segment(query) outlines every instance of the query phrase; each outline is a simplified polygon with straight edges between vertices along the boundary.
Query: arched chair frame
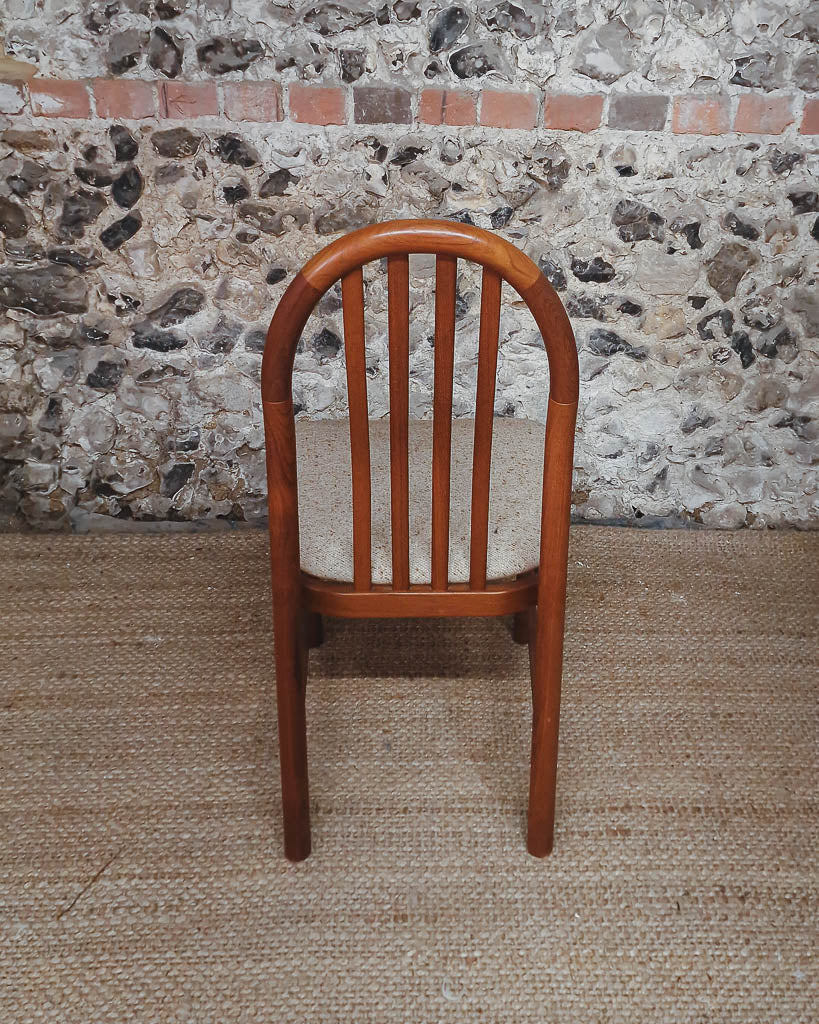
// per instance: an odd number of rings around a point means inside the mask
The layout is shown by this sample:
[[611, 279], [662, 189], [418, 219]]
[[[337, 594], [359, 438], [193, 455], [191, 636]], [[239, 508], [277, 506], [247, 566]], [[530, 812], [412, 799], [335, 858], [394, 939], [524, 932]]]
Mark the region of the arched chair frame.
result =
[[[311, 853], [305, 707], [308, 648], [321, 642], [321, 616], [360, 617], [414, 617], [515, 615], [514, 637], [529, 646], [533, 702], [532, 738], [527, 846], [534, 856], [544, 856], [552, 850], [574, 436], [578, 397], [577, 351], [571, 325], [557, 294], [535, 264], [514, 245], [487, 231], [457, 222], [424, 219], [391, 221], [359, 229], [331, 243], [308, 262], [289, 285], [275, 311], [266, 337], [261, 380], [266, 448], [275, 654], [285, 853], [290, 860], [302, 860]], [[296, 439], [292, 392], [293, 361], [304, 326], [323, 293], [341, 279], [350, 417], [353, 508], [354, 584], [315, 579], [300, 569]], [[486, 559], [489, 482], [501, 288], [506, 280], [528, 305], [543, 338], [549, 364], [550, 382], [545, 442], [539, 568], [514, 579], [486, 582]], [[432, 583], [410, 585], [408, 565], [408, 255], [436, 254], [435, 353], [433, 420]], [[458, 258], [481, 265], [483, 272], [473, 467], [470, 581], [455, 585], [447, 580], [455, 286]], [[364, 353], [364, 293], [361, 267], [386, 257], [389, 290], [390, 434], [393, 576], [390, 584], [373, 585], [370, 564], [370, 465]]]

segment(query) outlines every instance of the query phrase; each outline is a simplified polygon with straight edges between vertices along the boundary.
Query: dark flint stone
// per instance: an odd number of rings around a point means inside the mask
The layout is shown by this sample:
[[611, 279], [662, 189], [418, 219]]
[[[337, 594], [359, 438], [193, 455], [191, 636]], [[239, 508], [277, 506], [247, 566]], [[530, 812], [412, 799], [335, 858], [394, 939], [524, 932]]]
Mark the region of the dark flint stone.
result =
[[213, 354], [221, 355], [230, 353], [235, 346], [242, 329], [241, 324], [221, 316], [214, 328], [199, 340], [200, 347]]
[[185, 9], [186, 3], [182, 0], [179, 2], [173, 3], [166, 0], [157, 0], [154, 6], [155, 13], [160, 20], [170, 20], [179, 16]]
[[614, 267], [609, 263], [597, 255], [588, 262], [575, 257], [571, 258], [571, 271], [580, 280], [586, 282], [606, 282], [612, 280], [615, 275]]
[[341, 49], [338, 54], [341, 76], [342, 81], [349, 84], [359, 80], [366, 70], [366, 54], [363, 50]]
[[84, 183], [92, 187], [99, 188], [105, 188], [111, 185], [113, 177], [110, 171], [105, 168], [90, 166], [77, 166], [75, 169], [75, 175]]
[[31, 269], [0, 269], [0, 309], [14, 309], [25, 310], [40, 316], [51, 316], [62, 313], [81, 313], [87, 310], [87, 290], [85, 280], [71, 268], [63, 266], [47, 266]]
[[125, 127], [121, 125], [112, 125], [109, 129], [109, 134], [115, 149], [115, 158], [117, 162], [127, 162], [132, 160], [137, 156], [138, 150], [138, 144], [129, 130]]
[[469, 299], [456, 290], [455, 305], [455, 319], [458, 320], [463, 319], [467, 314], [469, 310]]
[[376, 11], [375, 18], [378, 25], [386, 25], [390, 23], [390, 12], [388, 4], [384, 4]]
[[514, 211], [512, 207], [506, 206], [495, 209], [490, 215], [490, 224], [493, 229], [497, 229], [506, 226], [513, 215]]
[[121, 207], [127, 209], [134, 205], [141, 195], [143, 190], [143, 181], [142, 176], [137, 167], [132, 165], [124, 170], [120, 176], [113, 182], [112, 195], [115, 202]]
[[142, 217], [137, 210], [112, 224], [100, 234], [100, 240], [105, 247], [113, 251], [136, 234], [142, 225]]
[[117, 316], [125, 316], [139, 309], [142, 304], [141, 299], [123, 292], [117, 293], [107, 293], [106, 297], [112, 305]]
[[540, 161], [547, 185], [551, 190], [559, 190], [568, 178], [570, 172], [571, 166], [567, 158], [559, 159], [548, 157]]
[[111, 37], [109, 44], [107, 56], [107, 62], [112, 74], [119, 75], [136, 66], [141, 57], [142, 51], [147, 41], [147, 34], [137, 29], [128, 29]]
[[446, 8], [439, 12], [432, 23], [430, 33], [430, 49], [433, 54], [451, 47], [467, 28], [469, 23], [469, 15], [463, 7], [453, 6]]
[[433, 60], [424, 68], [424, 75], [427, 80], [431, 80], [441, 73], [443, 69], [441, 65], [437, 60]]
[[630, 300], [625, 300], [618, 305], [618, 311], [630, 316], [639, 316], [643, 311], [643, 307], [640, 305]]
[[6, 235], [3, 246], [7, 260], [20, 265], [33, 265], [39, 263], [44, 259], [46, 254], [40, 245], [29, 241], [24, 237], [16, 240]]
[[96, 220], [107, 205], [106, 199], [97, 192], [81, 190], [64, 198], [62, 212], [57, 228], [57, 233], [60, 238], [67, 239], [77, 239], [83, 236], [86, 226]]
[[58, 247], [48, 250], [47, 257], [50, 261], [56, 264], [70, 266], [81, 272], [101, 265], [101, 261], [98, 256], [93, 250], [87, 254], [71, 248]]
[[93, 344], [99, 344], [107, 340], [110, 336], [110, 332], [100, 327], [91, 324], [79, 323], [75, 329], [75, 332], [82, 341]]
[[618, 227], [618, 233], [621, 239], [626, 242], [650, 239], [661, 242], [664, 237], [664, 219], [639, 201], [628, 199], [622, 199], [615, 207], [612, 213], [612, 223]]
[[796, 340], [790, 330], [786, 325], [771, 332], [772, 336], [767, 339], [759, 348], [759, 352], [767, 358], [774, 359], [778, 354], [779, 346], [788, 347], [795, 347]]
[[24, 208], [17, 203], [5, 197], [0, 196], [0, 231], [11, 238], [21, 238], [26, 234], [27, 220]]
[[158, 186], [166, 186], [173, 185], [187, 174], [187, 170], [183, 165], [177, 164], [165, 164], [156, 168], [154, 172], [154, 179]]
[[343, 5], [332, 1], [322, 2], [314, 6], [308, 4], [302, 17], [303, 24], [322, 35], [327, 36], [354, 29], [371, 22], [374, 16], [370, 11], [360, 9], [360, 5]]
[[564, 271], [557, 263], [546, 257], [540, 257], [538, 264], [539, 268], [544, 275], [556, 291], [563, 291], [567, 286], [567, 279]]
[[398, 0], [394, 3], [393, 8], [396, 18], [400, 22], [406, 22], [418, 19], [421, 15], [421, 5], [413, 0]]
[[486, 26], [492, 31], [506, 32], [511, 30], [518, 38], [523, 39], [533, 38], [537, 30], [537, 26], [534, 20], [518, 4], [505, 0], [492, 8], [485, 19]]
[[698, 310], [703, 308], [707, 302], [707, 298], [704, 296], [689, 296], [688, 299], [693, 308]]
[[704, 414], [694, 406], [682, 421], [680, 427], [682, 433], [686, 435], [690, 434], [699, 429], [707, 428], [716, 422], [715, 417], [709, 414]]
[[427, 151], [427, 147], [406, 146], [396, 152], [396, 153], [390, 161], [391, 164], [400, 167], [408, 166]]
[[282, 168], [272, 173], [261, 185], [259, 191], [259, 197], [265, 198], [284, 195], [291, 184], [298, 181], [298, 177], [294, 175], [286, 168]]
[[755, 361], [756, 357], [748, 334], [743, 331], [737, 331], [732, 335], [731, 342], [731, 347], [740, 357], [742, 368], [748, 368]]
[[760, 234], [759, 230], [749, 223], [739, 219], [735, 213], [731, 211], [725, 214], [723, 221], [724, 226], [733, 234], [750, 240], [754, 240], [758, 239]]
[[205, 303], [205, 295], [197, 289], [192, 287], [184, 287], [176, 290], [165, 302], [145, 314], [151, 321], [161, 327], [166, 327], [177, 325], [200, 311]]
[[337, 334], [331, 330], [324, 328], [312, 338], [310, 349], [322, 362], [338, 355], [342, 346], [341, 340]]
[[151, 141], [154, 148], [159, 155], [168, 158], [180, 158], [194, 155], [200, 146], [201, 136], [185, 128], [180, 127], [156, 132], [152, 135]]
[[819, 211], [819, 194], [815, 191], [795, 191], [788, 194], [788, 198], [792, 204], [793, 208], [793, 213], [797, 215], [802, 214]]
[[812, 420], [810, 416], [788, 413], [783, 417], [770, 425], [775, 428], [788, 428], [792, 429], [795, 435], [803, 440], [809, 441], [813, 440], [812, 432], [806, 429]]
[[457, 77], [463, 79], [481, 77], [499, 69], [499, 62], [490, 49], [481, 44], [476, 44], [465, 47], [454, 52], [449, 59], [450, 66]]
[[257, 241], [260, 236], [259, 236], [258, 232], [246, 230], [239, 230], [235, 236], [236, 240], [242, 244], [251, 244]]
[[615, 170], [620, 177], [628, 177], [636, 175], [636, 170], [632, 165], [626, 164], [624, 165], [615, 165]]
[[600, 321], [604, 321], [608, 319], [605, 307], [595, 296], [582, 295], [567, 298], [565, 302], [565, 308], [568, 315], [575, 318], [592, 318]]
[[82, 157], [87, 163], [92, 164], [96, 162], [99, 155], [99, 151], [96, 145], [91, 144], [86, 146], [82, 150]]
[[134, 325], [132, 339], [134, 347], [150, 349], [154, 351], [165, 352], [181, 349], [187, 344], [187, 339], [183, 338], [174, 332], [156, 329], [150, 322], [144, 321]]
[[266, 276], [266, 284], [274, 285], [282, 281], [287, 275], [285, 268], [279, 267], [271, 267]]
[[819, 217], [816, 218], [810, 232], [811, 236], [819, 243]]
[[331, 234], [372, 224], [376, 217], [376, 211], [366, 206], [346, 206], [342, 205], [318, 216], [315, 221], [315, 229], [318, 234], [323, 235]]
[[255, 353], [263, 353], [266, 341], [266, 332], [260, 329], [256, 329], [247, 332], [244, 337], [244, 346], [245, 350]]
[[701, 339], [706, 340], [714, 340], [714, 334], [712, 329], [708, 325], [713, 321], [718, 319], [720, 323], [724, 337], [730, 335], [734, 325], [734, 314], [728, 309], [722, 309], [706, 315], [697, 323], [697, 332]]
[[57, 434], [61, 434], [63, 429], [62, 416], [63, 410], [62, 399], [58, 396], [50, 396], [46, 409], [43, 415], [39, 420], [37, 424], [38, 429], [42, 432]]
[[121, 363], [117, 363], [106, 360], [100, 360], [94, 369], [87, 375], [86, 382], [89, 386], [101, 390], [111, 390], [116, 388], [124, 376], [124, 367]]
[[232, 205], [249, 197], [250, 191], [246, 183], [241, 182], [234, 185], [224, 186], [222, 190], [225, 200]]
[[785, 153], [775, 148], [769, 156], [769, 163], [773, 172], [778, 175], [780, 175], [790, 172], [794, 167], [803, 162], [805, 158], [804, 153], [791, 152]]
[[588, 337], [588, 349], [596, 355], [605, 356], [611, 356], [620, 352], [637, 361], [643, 361], [648, 355], [644, 347], [636, 348], [616, 333], [607, 329], [596, 328], [591, 331]]
[[457, 211], [445, 215], [445, 218], [450, 220], [469, 225], [474, 226], [474, 221], [469, 212], [465, 210]]
[[679, 232], [685, 237], [689, 247], [693, 250], [697, 250], [703, 248], [703, 243], [700, 237], [699, 232], [701, 226], [699, 222], [693, 222], [679, 226]]
[[226, 133], [215, 140], [217, 154], [222, 161], [227, 164], [241, 166], [247, 168], [258, 164], [259, 160], [258, 154], [254, 148], [239, 136], [233, 133]]
[[177, 77], [182, 69], [183, 55], [183, 42], [174, 38], [165, 28], [155, 27], [152, 32], [148, 50], [148, 62], [151, 67], [166, 77], [173, 79]]
[[198, 46], [196, 51], [199, 62], [210, 74], [219, 75], [247, 69], [253, 61], [262, 56], [263, 48], [260, 42], [255, 39], [236, 40], [224, 37], [215, 37], [207, 42]]
[[341, 286], [337, 283], [326, 292], [320, 301], [317, 308], [319, 313], [323, 315], [330, 315], [342, 309], [343, 303], [341, 290]]
[[22, 198], [27, 196], [35, 190], [42, 190], [50, 179], [49, 171], [30, 160], [25, 160], [18, 174], [8, 176], [6, 180], [12, 193]]
[[165, 497], [173, 498], [189, 481], [195, 469], [195, 464], [189, 463], [178, 463], [173, 466], [164, 474], [161, 486], [161, 492]]
[[708, 282], [724, 302], [732, 298], [735, 294], [740, 281], [747, 271], [757, 264], [759, 259], [756, 253], [740, 243], [725, 243], [706, 265]]

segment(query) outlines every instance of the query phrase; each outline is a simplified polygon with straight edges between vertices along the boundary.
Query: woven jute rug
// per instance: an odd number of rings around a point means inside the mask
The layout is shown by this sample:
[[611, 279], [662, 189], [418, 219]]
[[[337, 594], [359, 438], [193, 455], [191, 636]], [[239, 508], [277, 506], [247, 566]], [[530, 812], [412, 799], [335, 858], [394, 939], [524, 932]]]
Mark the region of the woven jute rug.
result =
[[255, 532], [194, 536], [2, 537], [1, 647], [0, 1022], [326, 1022], [810, 1022], [817, 1015], [817, 541], [817, 534], [670, 532], [579, 527], [573, 533], [555, 853], [541, 862], [526, 855], [524, 839], [530, 712], [526, 651], [511, 642], [507, 620], [329, 623], [325, 645], [312, 655], [308, 707], [314, 854], [293, 866], [282, 858], [266, 536]]

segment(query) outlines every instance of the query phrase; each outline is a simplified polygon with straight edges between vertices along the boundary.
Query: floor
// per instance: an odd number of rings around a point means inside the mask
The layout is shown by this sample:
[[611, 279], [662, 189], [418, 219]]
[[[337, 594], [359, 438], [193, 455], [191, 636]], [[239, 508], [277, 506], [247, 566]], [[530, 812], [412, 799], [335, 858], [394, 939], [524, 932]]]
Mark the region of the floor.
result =
[[286, 863], [281, 851], [266, 537], [259, 533], [83, 537], [0, 536], [3, 595], [0, 628], [0, 1020], [5, 1021], [375, 1022], [810, 1021], [817, 1005], [817, 742], [819, 533], [655, 531], [578, 527], [572, 533], [556, 852], [541, 862], [526, 855], [524, 843], [529, 707], [526, 651], [511, 642], [507, 620], [329, 623], [326, 642], [311, 658], [309, 706], [314, 854], [301, 866]]

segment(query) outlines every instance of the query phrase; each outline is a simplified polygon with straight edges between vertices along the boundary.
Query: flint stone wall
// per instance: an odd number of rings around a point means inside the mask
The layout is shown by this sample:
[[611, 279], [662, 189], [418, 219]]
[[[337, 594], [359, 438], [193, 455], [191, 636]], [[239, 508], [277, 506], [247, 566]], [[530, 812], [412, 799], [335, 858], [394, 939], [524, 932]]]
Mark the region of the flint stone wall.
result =
[[[50, 14], [26, 0], [8, 0], [0, 27], [7, 54], [40, 69], [30, 83], [0, 81], [0, 502], [4, 526], [44, 529], [135, 528], [146, 522], [259, 521], [264, 515], [264, 459], [258, 382], [265, 327], [287, 282], [302, 263], [341, 231], [391, 217], [450, 217], [497, 230], [537, 260], [566, 304], [577, 336], [582, 377], [573, 513], [586, 521], [734, 526], [816, 525], [819, 200], [817, 196], [817, 12], [807, 1], [734, 3], [707, 0], [562, 3], [497, 2], [445, 7], [408, 1], [356, 4], [129, 0], [62, 4]], [[331, 289], [309, 323], [296, 361], [295, 396], [300, 416], [343, 416], [346, 404], [339, 292]], [[528, 311], [505, 292], [496, 414], [544, 418], [548, 386], [545, 355]], [[413, 260], [412, 413], [431, 414], [433, 263]], [[469, 416], [473, 401], [480, 280], [466, 267], [459, 277], [455, 411]], [[386, 296], [380, 267], [367, 269], [370, 415], [387, 410]]]

